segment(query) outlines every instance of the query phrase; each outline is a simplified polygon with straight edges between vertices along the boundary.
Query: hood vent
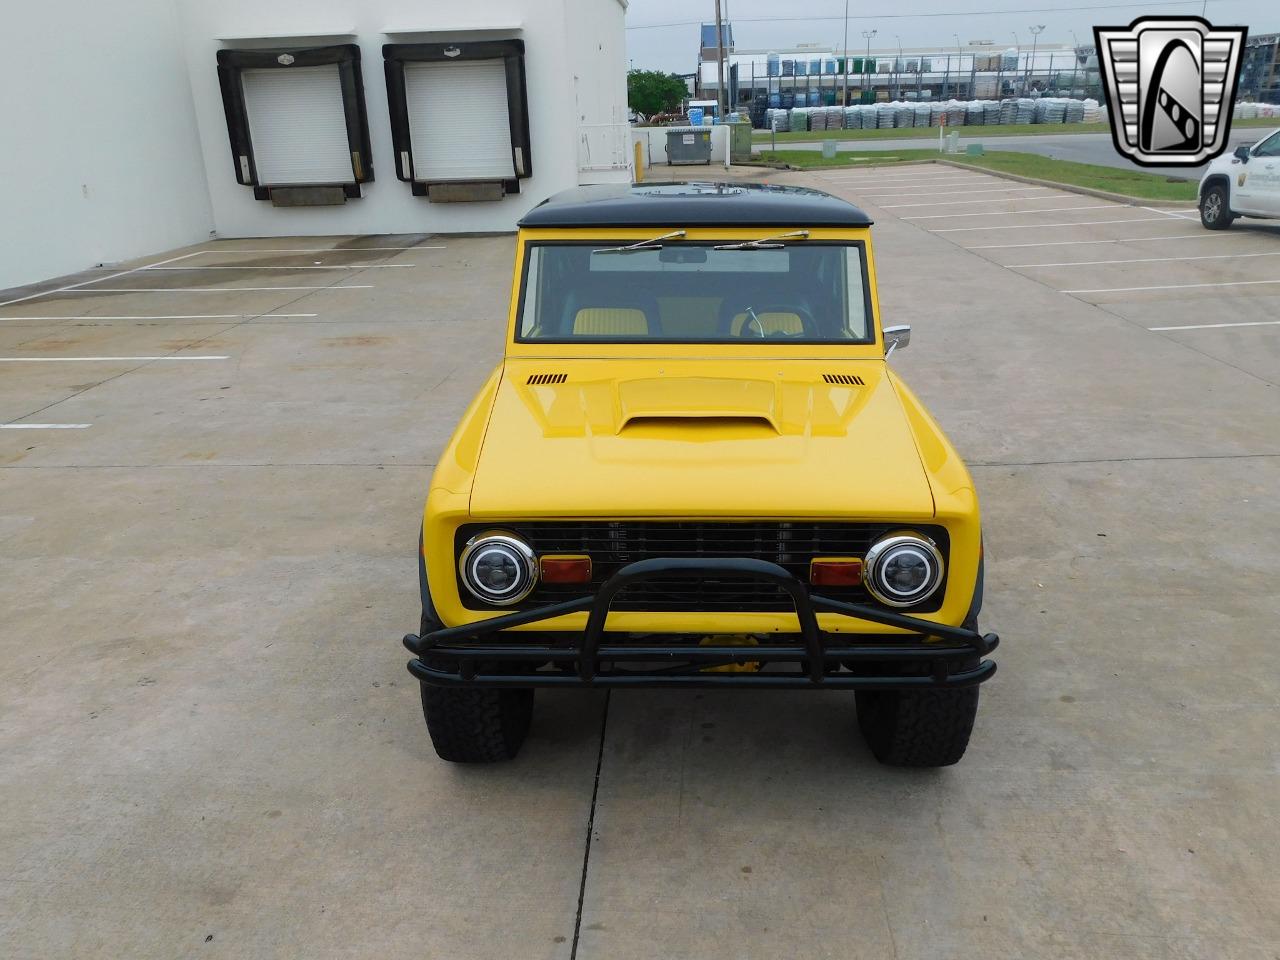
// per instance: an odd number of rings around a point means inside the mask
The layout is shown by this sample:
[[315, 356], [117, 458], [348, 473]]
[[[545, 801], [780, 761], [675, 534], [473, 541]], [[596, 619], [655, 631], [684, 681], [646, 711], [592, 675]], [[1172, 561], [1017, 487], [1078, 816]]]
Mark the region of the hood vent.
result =
[[568, 376], [563, 373], [543, 373], [539, 374], [530, 375], [527, 380], [528, 385], [560, 384], [566, 382]]
[[838, 384], [863, 386], [864, 382], [861, 377], [855, 375], [841, 374], [832, 374], [828, 373], [823, 375], [824, 381], [830, 384]]

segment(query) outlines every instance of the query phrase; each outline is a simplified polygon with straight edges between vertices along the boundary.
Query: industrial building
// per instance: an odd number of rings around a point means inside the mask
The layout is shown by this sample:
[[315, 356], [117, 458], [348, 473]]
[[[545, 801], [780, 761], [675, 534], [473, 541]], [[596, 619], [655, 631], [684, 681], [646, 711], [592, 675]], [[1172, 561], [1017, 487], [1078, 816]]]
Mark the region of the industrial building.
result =
[[5, 254], [0, 260], [0, 290], [216, 237], [509, 231], [524, 211], [558, 190], [584, 183], [631, 179], [631, 146], [626, 114], [624, 31], [626, 0], [506, 0], [459, 6], [392, 0], [221, 0], [126, 0], [106, 5], [77, 0], [14, 6], [8, 18], [12, 36], [24, 36], [0, 65], [0, 84], [23, 95], [9, 99], [5, 125], [14, 149], [4, 151], [0, 167], [9, 186], [0, 202]]
[[1268, 103], [1280, 103], [1280, 32], [1248, 37], [1241, 65], [1241, 73], [1238, 91], [1238, 98]]
[[[1094, 45], [1051, 43], [1010, 34], [1011, 43], [982, 40], [920, 47], [874, 45], [860, 30], [848, 45], [809, 43], [786, 49], [737, 48], [731, 23], [722, 26], [724, 53], [724, 81], [729, 109], [750, 115], [761, 126], [765, 109], [895, 101], [938, 101], [1043, 96], [1104, 99]], [[1249, 36], [1241, 66], [1237, 101], [1280, 102], [1280, 33]], [[719, 90], [719, 50], [715, 24], [701, 25], [694, 95], [715, 100]]]
[[[767, 108], [917, 100], [980, 99], [1035, 95], [1100, 98], [1098, 64], [1094, 48], [1036, 42], [1021, 46], [978, 41], [950, 47], [850, 46], [849, 51], [831, 45], [807, 44], [788, 49], [742, 49], [731, 46], [732, 30], [725, 25], [725, 82], [730, 108], [755, 115]], [[699, 94], [714, 99], [719, 88], [716, 49], [706, 47], [707, 29], [704, 25], [697, 72]]]

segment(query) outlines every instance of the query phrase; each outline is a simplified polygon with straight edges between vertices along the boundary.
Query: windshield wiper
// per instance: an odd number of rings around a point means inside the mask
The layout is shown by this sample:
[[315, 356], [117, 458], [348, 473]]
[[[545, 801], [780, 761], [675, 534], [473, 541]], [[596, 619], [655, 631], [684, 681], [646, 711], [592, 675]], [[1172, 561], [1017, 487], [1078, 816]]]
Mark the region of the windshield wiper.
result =
[[646, 240], [625, 246], [597, 249], [592, 251], [592, 254], [621, 254], [662, 249], [662, 241], [686, 236], [686, 230], [677, 230]]
[[766, 249], [779, 249], [785, 246], [781, 241], [788, 239], [806, 239], [809, 235], [809, 230], [799, 230], [761, 239], [714, 246], [713, 250], [743, 250]]

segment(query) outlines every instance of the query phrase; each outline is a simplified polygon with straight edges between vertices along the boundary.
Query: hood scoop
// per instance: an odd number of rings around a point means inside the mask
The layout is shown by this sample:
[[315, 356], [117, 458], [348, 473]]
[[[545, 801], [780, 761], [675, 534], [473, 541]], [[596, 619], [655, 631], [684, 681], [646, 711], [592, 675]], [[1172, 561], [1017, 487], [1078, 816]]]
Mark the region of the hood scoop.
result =
[[862, 386], [865, 385], [862, 378], [856, 375], [827, 373], [823, 375], [823, 380], [827, 383], [831, 384], [852, 385]]
[[661, 378], [625, 381], [617, 389], [621, 408], [617, 433], [638, 428], [684, 427], [706, 432], [711, 428], [745, 428], [778, 433], [777, 398], [774, 385], [768, 381], [720, 378]]

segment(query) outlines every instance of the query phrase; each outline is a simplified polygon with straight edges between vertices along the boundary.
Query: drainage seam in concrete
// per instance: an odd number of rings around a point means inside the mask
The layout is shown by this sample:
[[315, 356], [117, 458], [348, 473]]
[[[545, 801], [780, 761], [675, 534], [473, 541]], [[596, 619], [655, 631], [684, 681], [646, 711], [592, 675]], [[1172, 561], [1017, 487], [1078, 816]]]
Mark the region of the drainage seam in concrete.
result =
[[597, 760], [587, 826], [580, 885], [570, 957], [570, 960], [576, 960], [578, 949], [585, 898], [585, 891], [594, 829], [594, 825], [607, 728], [611, 691], [606, 690], [604, 703]]

